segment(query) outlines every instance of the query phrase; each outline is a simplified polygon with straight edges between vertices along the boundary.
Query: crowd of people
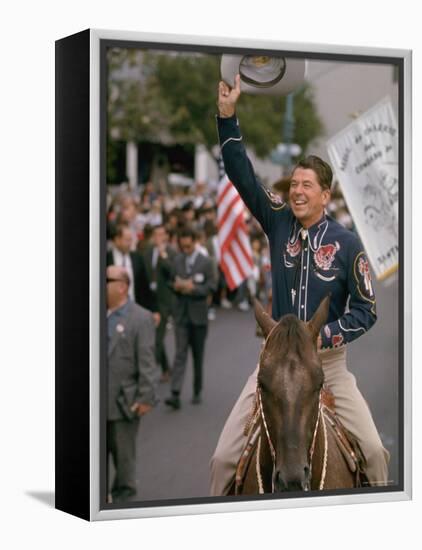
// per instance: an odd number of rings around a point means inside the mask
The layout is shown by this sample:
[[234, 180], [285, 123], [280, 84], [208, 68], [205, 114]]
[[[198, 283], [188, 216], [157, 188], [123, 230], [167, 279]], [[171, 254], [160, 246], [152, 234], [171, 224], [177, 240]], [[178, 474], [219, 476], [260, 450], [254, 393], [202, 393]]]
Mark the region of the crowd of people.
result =
[[165, 193], [156, 191], [149, 181], [140, 193], [121, 191], [109, 196], [108, 225], [108, 234], [109, 250], [113, 245], [113, 235], [117, 227], [125, 226], [129, 228], [131, 233], [130, 251], [143, 255], [151, 248], [155, 227], [162, 226], [163, 237], [170, 248], [175, 252], [179, 251], [178, 234], [183, 227], [188, 226], [195, 230], [197, 237], [197, 248], [213, 262], [217, 280], [217, 288], [213, 293], [209, 311], [209, 319], [214, 321], [217, 307], [227, 308], [236, 307], [243, 311], [248, 311], [250, 303], [249, 295], [258, 295], [265, 303], [268, 298], [268, 249], [265, 236], [257, 221], [245, 212], [253, 252], [255, 267], [253, 276], [249, 282], [231, 293], [227, 287], [224, 275], [219, 268], [219, 257], [216, 191], [210, 192], [205, 184], [199, 182], [191, 189], [172, 187]]

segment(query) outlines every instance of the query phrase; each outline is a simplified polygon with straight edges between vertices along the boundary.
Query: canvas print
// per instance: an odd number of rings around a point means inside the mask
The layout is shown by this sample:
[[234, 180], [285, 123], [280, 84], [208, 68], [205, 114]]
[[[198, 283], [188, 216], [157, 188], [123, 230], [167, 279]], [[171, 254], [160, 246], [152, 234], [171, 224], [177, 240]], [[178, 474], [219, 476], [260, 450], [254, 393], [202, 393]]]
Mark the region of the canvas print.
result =
[[101, 505], [103, 509], [168, 504], [228, 502], [392, 491], [403, 489], [402, 388], [403, 381], [401, 307], [402, 207], [400, 93], [400, 66], [394, 59], [255, 50], [133, 43], [105, 40], [102, 49], [102, 185], [104, 311], [101, 410]]

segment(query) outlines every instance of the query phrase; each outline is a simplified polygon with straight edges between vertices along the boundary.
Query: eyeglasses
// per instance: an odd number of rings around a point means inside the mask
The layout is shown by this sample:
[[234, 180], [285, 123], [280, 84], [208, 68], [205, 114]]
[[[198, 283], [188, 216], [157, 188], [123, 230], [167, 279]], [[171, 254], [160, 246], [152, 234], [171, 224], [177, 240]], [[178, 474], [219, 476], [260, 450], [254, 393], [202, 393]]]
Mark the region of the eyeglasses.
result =
[[123, 282], [127, 284], [127, 281], [123, 279], [107, 278], [106, 281], [107, 284], [113, 282]]

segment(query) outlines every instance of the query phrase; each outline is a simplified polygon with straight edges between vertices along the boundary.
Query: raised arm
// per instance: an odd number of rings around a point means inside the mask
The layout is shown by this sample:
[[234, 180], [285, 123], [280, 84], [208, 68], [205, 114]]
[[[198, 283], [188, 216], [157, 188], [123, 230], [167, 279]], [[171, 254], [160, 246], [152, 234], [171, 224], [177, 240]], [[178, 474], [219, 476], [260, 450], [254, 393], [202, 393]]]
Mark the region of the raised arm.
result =
[[236, 109], [236, 105], [241, 93], [240, 84], [240, 75], [238, 74], [235, 79], [235, 87], [231, 89], [225, 81], [220, 81], [218, 91], [218, 104], [219, 116], [222, 118], [229, 118], [234, 116]]
[[227, 176], [236, 188], [246, 205], [259, 222], [266, 233], [270, 233], [274, 217], [286, 207], [280, 198], [269, 191], [258, 181], [253, 168], [247, 156], [243, 142], [238, 121], [235, 114], [237, 102], [240, 96], [240, 76], [236, 75], [235, 88], [230, 88], [223, 80], [219, 84], [217, 104], [219, 112], [217, 119], [217, 126], [221, 151]]

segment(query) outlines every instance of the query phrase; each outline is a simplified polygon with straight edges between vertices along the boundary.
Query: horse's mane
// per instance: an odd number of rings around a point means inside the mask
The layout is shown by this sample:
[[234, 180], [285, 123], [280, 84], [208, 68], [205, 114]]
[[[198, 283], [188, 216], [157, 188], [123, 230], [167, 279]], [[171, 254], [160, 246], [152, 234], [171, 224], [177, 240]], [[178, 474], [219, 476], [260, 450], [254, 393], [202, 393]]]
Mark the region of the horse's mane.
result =
[[296, 355], [299, 360], [304, 359], [309, 352], [312, 342], [311, 337], [305, 326], [295, 315], [290, 314], [284, 316], [274, 328], [267, 348], [269, 352], [274, 348], [278, 349], [292, 356]]

